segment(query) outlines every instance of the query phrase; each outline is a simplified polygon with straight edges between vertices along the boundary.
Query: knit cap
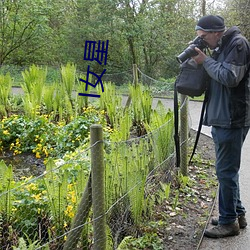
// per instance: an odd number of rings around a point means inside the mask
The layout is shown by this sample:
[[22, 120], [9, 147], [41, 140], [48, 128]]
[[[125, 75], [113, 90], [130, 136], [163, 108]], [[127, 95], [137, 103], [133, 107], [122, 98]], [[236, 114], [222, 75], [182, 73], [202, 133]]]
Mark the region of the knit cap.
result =
[[201, 17], [197, 24], [195, 28], [195, 30], [202, 30], [208, 32], [217, 32], [224, 31], [225, 29], [224, 20], [221, 16], [215, 15], [209, 15]]

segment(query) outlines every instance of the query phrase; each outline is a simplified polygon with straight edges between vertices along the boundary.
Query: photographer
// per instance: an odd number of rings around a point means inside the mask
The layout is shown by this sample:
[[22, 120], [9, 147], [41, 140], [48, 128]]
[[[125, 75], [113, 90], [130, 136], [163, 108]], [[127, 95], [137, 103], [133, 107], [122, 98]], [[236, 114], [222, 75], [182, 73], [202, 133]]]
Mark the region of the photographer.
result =
[[204, 67], [211, 79], [209, 85], [206, 112], [203, 123], [208, 126], [212, 126], [212, 135], [215, 146], [216, 158], [216, 172], [219, 183], [219, 219], [212, 219], [212, 224], [215, 226], [205, 231], [206, 237], [219, 238], [229, 236], [238, 235], [241, 228], [245, 228], [247, 224], [245, 216], [246, 211], [242, 204], [240, 199], [239, 182], [239, 174], [242, 146], [249, 129], [250, 123], [250, 79], [249, 75], [250, 53], [250, 49], [248, 41], [241, 34], [240, 30], [236, 27], [232, 27], [225, 31], [224, 19], [219, 16], [209, 15], [201, 18], [198, 22], [195, 28], [198, 36], [204, 39], [210, 49], [213, 50], [212, 57], [206, 56], [200, 49], [195, 48], [198, 55], [193, 57], [197, 64], [203, 64]]

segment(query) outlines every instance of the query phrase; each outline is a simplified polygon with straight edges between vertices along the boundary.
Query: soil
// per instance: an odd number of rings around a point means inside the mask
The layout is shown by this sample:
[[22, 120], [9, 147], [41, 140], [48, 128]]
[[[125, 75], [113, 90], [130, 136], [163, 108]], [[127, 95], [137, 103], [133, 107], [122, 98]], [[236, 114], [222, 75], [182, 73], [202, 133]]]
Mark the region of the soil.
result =
[[[164, 243], [164, 250], [192, 250], [199, 249], [203, 237], [203, 233], [205, 229], [211, 213], [213, 209], [217, 192], [217, 181], [215, 173], [214, 162], [215, 162], [214, 145], [212, 139], [205, 135], [201, 134], [197, 148], [196, 155], [193, 164], [189, 165], [188, 176], [192, 180], [191, 184], [187, 184], [185, 188], [181, 188], [177, 183], [175, 188], [179, 189], [179, 200], [176, 209], [173, 209], [173, 202], [167, 202], [157, 209], [166, 215], [167, 227], [159, 229], [158, 235], [161, 235]], [[193, 138], [195, 138], [195, 132], [191, 130], [191, 141], [190, 146], [193, 147]], [[172, 194], [172, 199], [174, 200], [177, 194]]]
[[0, 160], [4, 160], [7, 166], [8, 165], [12, 165], [15, 179], [16, 181], [20, 179], [20, 177], [24, 177], [22, 176], [28, 177], [32, 175], [33, 176], [38, 176], [44, 173], [45, 169], [45, 166], [43, 162], [43, 159], [37, 159], [34, 154], [30, 153], [24, 153], [17, 155], [14, 156], [12, 152], [8, 152], [1, 156], [0, 155]]

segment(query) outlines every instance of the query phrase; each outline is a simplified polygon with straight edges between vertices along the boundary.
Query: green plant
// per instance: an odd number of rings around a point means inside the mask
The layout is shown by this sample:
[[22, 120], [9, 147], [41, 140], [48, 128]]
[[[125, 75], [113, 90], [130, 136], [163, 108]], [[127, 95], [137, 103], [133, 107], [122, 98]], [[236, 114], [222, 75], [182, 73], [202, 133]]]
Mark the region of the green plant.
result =
[[[48, 200], [47, 193], [41, 179], [36, 180], [31, 176], [29, 177], [22, 177], [20, 181], [17, 183], [18, 187], [12, 191], [15, 197], [13, 204], [13, 226], [18, 232], [22, 228], [22, 232], [19, 232], [19, 236], [24, 237], [31, 240], [36, 240], [38, 235], [40, 235], [40, 239], [44, 239], [44, 235], [46, 235], [48, 229], [44, 230], [39, 230], [39, 227], [44, 228], [42, 221], [49, 221], [49, 213]], [[28, 238], [26, 237], [28, 234]]]
[[[76, 100], [77, 110], [78, 114], [81, 114], [81, 110], [88, 107], [88, 101], [89, 99], [88, 94], [90, 93], [90, 89], [86, 83], [79, 80], [79, 83], [77, 89], [77, 93]], [[81, 74], [79, 78], [86, 81], [86, 76]], [[83, 93], [88, 95], [85, 96], [79, 96], [78, 93]], [[91, 82], [92, 80], [92, 75], [90, 75], [88, 81]]]
[[23, 79], [24, 81], [21, 85], [21, 86], [24, 91], [23, 104], [24, 102], [24, 110], [26, 114], [30, 117], [34, 118], [40, 111], [40, 107], [42, 100], [44, 87], [45, 85], [47, 72], [47, 68], [43, 68], [33, 65], [29, 68], [30, 69], [22, 72]]
[[61, 66], [61, 71], [62, 85], [66, 92], [70, 101], [72, 101], [71, 96], [72, 98], [72, 92], [74, 88], [76, 79], [76, 66], [74, 64], [68, 63], [67, 62], [66, 66]]
[[121, 96], [117, 95], [115, 85], [110, 82], [106, 82], [102, 85], [104, 85], [104, 90], [106, 90], [107, 91], [102, 92], [101, 87], [99, 84], [97, 87], [97, 91], [100, 96], [99, 101], [100, 105], [100, 109], [106, 111], [107, 115], [107, 121], [108, 123], [111, 127], [112, 128], [116, 127], [121, 124], [120, 120], [123, 114], [122, 111], [123, 109], [121, 103]]
[[24, 237], [23, 239], [22, 237], [18, 239], [18, 245], [17, 247], [13, 246], [13, 250], [33, 250], [37, 249], [38, 246], [39, 248], [39, 242], [37, 241], [33, 242], [29, 242], [29, 243], [28, 247], [27, 244], [25, 240], [24, 241]]
[[173, 201], [172, 208], [175, 209], [178, 207], [179, 201], [179, 197], [180, 193], [179, 190], [175, 190], [175, 196]]
[[46, 165], [46, 178], [44, 178], [44, 185], [45, 185], [48, 196], [50, 209], [53, 216], [53, 217], [57, 223], [57, 226], [62, 226], [64, 214], [64, 212], [66, 209], [67, 204], [67, 200], [68, 176], [60, 171], [56, 170], [56, 166], [53, 160], [49, 159]]
[[55, 93], [56, 86], [54, 83], [53, 85], [47, 86], [46, 87], [44, 90], [44, 93], [43, 100], [46, 110], [46, 114], [50, 114], [53, 110], [54, 95]]
[[163, 250], [163, 243], [162, 241], [156, 233], [145, 233], [142, 237], [136, 238], [135, 238], [131, 236], [125, 237], [118, 247], [117, 250], [124, 250], [131, 249], [129, 250], [146, 249], [159, 250]]
[[139, 126], [144, 122], [149, 124], [150, 123], [152, 107], [152, 97], [151, 92], [147, 89], [143, 89], [143, 86], [139, 84], [135, 85], [129, 85], [129, 90], [131, 98], [132, 103], [131, 106], [133, 114], [134, 120], [134, 124], [138, 126]]
[[[130, 130], [132, 126], [132, 119], [129, 110], [125, 110], [125, 111], [122, 115], [122, 112], [119, 112], [116, 117], [115, 128], [114, 126], [110, 136], [110, 140], [113, 142], [116, 142], [128, 140], [130, 137]], [[119, 124], [118, 122], [119, 120]]]
[[12, 80], [9, 73], [5, 74], [7, 75], [0, 75], [0, 116], [7, 116], [7, 114], [9, 110], [9, 103], [8, 105], [9, 100], [8, 99], [10, 95], [11, 91], [12, 84]]
[[173, 136], [174, 123], [173, 120], [173, 112], [169, 110], [170, 111], [166, 111], [165, 107], [163, 106], [162, 102], [159, 101], [157, 105], [155, 110], [152, 111], [151, 116], [151, 122], [149, 123], [145, 123], [145, 127], [148, 133], [150, 132], [152, 133], [148, 136], [151, 138], [155, 157], [155, 160], [160, 163], [167, 159], [173, 150], [174, 145]]
[[13, 198], [14, 200], [13, 194], [11, 191], [14, 185], [14, 180], [12, 167], [11, 165], [7, 166], [6, 165], [2, 159], [0, 162], [0, 213], [5, 216], [5, 219], [7, 223], [9, 222], [11, 217], [13, 204]]
[[34, 119], [24, 116], [13, 115], [7, 118], [3, 118], [0, 122], [0, 149], [2, 152], [10, 150], [16, 155], [25, 152], [33, 152], [37, 157], [37, 158], [62, 155], [68, 151], [73, 151], [83, 143], [87, 143], [89, 139], [89, 134], [90, 126], [95, 123], [103, 123], [104, 119], [103, 114], [98, 113], [93, 107], [89, 107], [83, 111], [82, 115], [73, 120], [67, 124], [65, 121], [55, 123], [51, 121], [52, 117], [46, 115], [38, 116]]
[[160, 182], [160, 188], [158, 192], [156, 193], [159, 195], [160, 205], [164, 200], [168, 200], [170, 195], [171, 189], [171, 183], [164, 183]]
[[189, 177], [190, 176], [185, 176], [180, 173], [178, 175], [178, 181], [181, 189], [185, 189], [188, 185], [189, 187], [193, 184], [191, 184], [191, 181]]
[[1, 124], [0, 131], [0, 135], [2, 135], [2, 139], [0, 142], [2, 145], [2, 150], [12, 150], [14, 155], [19, 154], [23, 152], [33, 152], [37, 154], [38, 158], [44, 155], [47, 156], [52, 152], [54, 146], [55, 148], [56, 138], [52, 135], [55, 135], [57, 129], [56, 125], [48, 121], [48, 118], [45, 116], [41, 116], [34, 119], [29, 118], [24, 116], [18, 116], [14, 115], [10, 117], [3, 119], [0, 123]]
[[70, 122], [73, 118], [74, 113], [73, 110], [73, 106], [71, 98], [67, 93], [62, 83], [55, 83], [55, 89], [53, 101], [53, 110], [52, 114], [55, 121], [61, 121], [65, 120], [68, 122]]
[[125, 210], [130, 211], [135, 225], [138, 225], [142, 219], [142, 213], [146, 210], [145, 205], [144, 195], [149, 163], [152, 158], [147, 138], [138, 140], [130, 140], [129, 145], [125, 142], [113, 143], [110, 144], [110, 151], [107, 150], [106, 158], [105, 179], [106, 197], [107, 209], [116, 201], [125, 195], [127, 197], [123, 199], [123, 206], [116, 208], [113, 212], [123, 214]]

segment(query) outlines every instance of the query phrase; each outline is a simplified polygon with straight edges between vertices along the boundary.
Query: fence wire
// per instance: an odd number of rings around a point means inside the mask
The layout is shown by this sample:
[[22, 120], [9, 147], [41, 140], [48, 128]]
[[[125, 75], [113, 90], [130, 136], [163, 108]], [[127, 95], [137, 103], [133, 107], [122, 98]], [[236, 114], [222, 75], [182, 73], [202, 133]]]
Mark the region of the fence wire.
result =
[[[74, 157], [67, 155], [63, 159], [55, 161], [49, 158], [45, 165], [41, 166], [43, 173], [37, 176], [15, 178], [15, 171], [2, 161], [0, 168], [1, 189], [0, 198], [0, 249], [93, 249], [93, 224], [101, 218], [93, 219], [91, 190], [93, 186], [89, 185], [91, 176], [90, 150], [94, 145], [86, 149], [78, 149], [73, 153]], [[107, 249], [117, 249], [126, 237], [139, 235], [138, 226], [143, 221], [148, 220], [154, 216], [154, 204], [161, 196], [161, 183], [170, 183], [174, 172], [175, 160], [173, 133], [173, 116], [166, 123], [148, 133], [143, 136], [124, 141], [113, 142], [104, 138], [104, 147], [105, 177], [105, 209], [107, 237]], [[72, 245], [65, 245], [70, 234], [73, 235]], [[152, 81], [156, 81], [140, 72], [143, 78]], [[14, 187], [16, 182], [20, 183], [19, 187]], [[180, 109], [184, 106], [184, 102]]]
[[[62, 249], [69, 233], [80, 228], [82, 232], [77, 242], [77, 249], [91, 249], [93, 224], [92, 213], [90, 207], [87, 213], [89, 217], [75, 228], [70, 228], [75, 216], [84, 190], [88, 187], [87, 183], [91, 169], [89, 160], [90, 148], [75, 153], [82, 156], [77, 160], [62, 160], [58, 161], [48, 160], [44, 173], [38, 176], [21, 178], [19, 187], [11, 188], [14, 181], [13, 173], [8, 172], [8, 167], [2, 162], [1, 171], [5, 174], [1, 189], [6, 189], [0, 194], [1, 216], [0, 224], [1, 236], [1, 249], [11, 249], [22, 244], [32, 244], [35, 249]], [[170, 174], [174, 164], [172, 132], [172, 125], [170, 121], [148, 135], [127, 141], [117, 142], [105, 141], [105, 183], [107, 227], [108, 235], [112, 249], [116, 249], [125, 236], [135, 233], [137, 225], [141, 222], [151, 206], [151, 213], [153, 213], [152, 196], [159, 187], [160, 181], [165, 182], [170, 179]], [[165, 140], [167, 132], [170, 140]], [[148, 214], [145, 218], [153, 215]], [[163, 159], [160, 163], [159, 158]]]

